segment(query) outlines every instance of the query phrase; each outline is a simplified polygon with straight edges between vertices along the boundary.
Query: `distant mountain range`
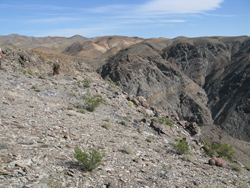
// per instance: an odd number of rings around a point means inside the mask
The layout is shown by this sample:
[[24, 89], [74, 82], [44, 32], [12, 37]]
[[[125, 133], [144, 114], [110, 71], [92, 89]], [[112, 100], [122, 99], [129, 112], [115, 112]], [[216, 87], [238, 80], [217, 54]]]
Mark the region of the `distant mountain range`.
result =
[[80, 57], [91, 58], [95, 58], [100, 56], [104, 57], [108, 57], [115, 54], [120, 50], [129, 46], [140, 42], [144, 40], [144, 39], [136, 37], [112, 36], [88, 38], [78, 35], [69, 38], [63, 37], [31, 37], [23, 36], [16, 34], [12, 34], [6, 36], [0, 35], [0, 41], [12, 44], [19, 47], [27, 49], [32, 49], [47, 53], [58, 55], [59, 54], [63, 54]]

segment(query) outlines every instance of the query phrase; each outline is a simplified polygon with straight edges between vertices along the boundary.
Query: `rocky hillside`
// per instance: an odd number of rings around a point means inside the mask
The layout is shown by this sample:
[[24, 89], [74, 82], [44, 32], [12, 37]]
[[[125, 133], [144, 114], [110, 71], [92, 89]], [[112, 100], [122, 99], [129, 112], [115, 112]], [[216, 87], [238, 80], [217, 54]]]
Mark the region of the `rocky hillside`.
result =
[[[249, 187], [250, 183], [249, 158], [249, 144], [230, 137], [216, 127], [212, 128], [208, 126], [202, 127], [208, 134], [210, 130], [212, 136], [219, 136], [218, 140], [233, 143], [236, 153], [233, 159], [234, 163], [227, 162], [227, 167], [209, 166], [208, 161], [209, 157], [204, 152], [202, 148], [204, 144], [202, 131], [195, 123], [168, 116], [155, 107], [150, 105], [143, 97], [133, 97], [124, 92], [112, 82], [105, 81], [83, 62], [78, 59], [69, 59], [61, 58], [60, 62], [62, 66], [60, 77], [52, 77], [51, 64], [57, 57], [46, 56], [12, 46], [12, 45], [0, 43], [6, 61], [3, 65], [0, 76], [0, 165], [0, 187], [109, 187], [113, 188], [118, 187]], [[105, 153], [99, 166], [91, 172], [85, 170], [81, 164], [74, 157], [74, 147], [79, 147], [88, 151], [94, 149], [101, 153]], [[174, 145], [181, 140], [188, 144], [189, 151], [182, 155]], [[101, 98], [99, 105], [94, 106], [93, 112], [87, 111], [88, 99], [93, 101], [96, 97]], [[160, 121], [156, 121], [162, 118], [167, 118], [169, 125], [165, 125]], [[199, 100], [204, 100], [201, 92]], [[186, 84], [185, 80], [183, 75], [183, 84]], [[178, 70], [173, 67], [168, 66], [174, 70]], [[177, 71], [174, 75], [180, 75]]]
[[62, 53], [65, 54], [74, 56], [91, 58], [95, 58], [100, 57], [98, 58], [103, 58], [111, 56], [115, 54], [122, 49], [128, 47], [132, 45], [140, 42], [144, 40], [142, 39], [137, 37], [133, 37], [113, 36], [108, 36], [106, 37], [99, 37], [83, 42], [78, 42], [74, 43], [66, 48]]
[[177, 118], [198, 123], [199, 125], [210, 124], [216, 124], [232, 136], [248, 141], [250, 141], [250, 128], [249, 124], [250, 118], [249, 112], [250, 90], [250, 60], [250, 38], [246, 36], [240, 37], [215, 37], [191, 38], [179, 37], [173, 40], [165, 39], [149, 39], [121, 51], [109, 59], [107, 64], [100, 68], [98, 72], [105, 78], [109, 78], [119, 84], [123, 90], [132, 95], [139, 96], [144, 96], [151, 105], [155, 105], [168, 114]]

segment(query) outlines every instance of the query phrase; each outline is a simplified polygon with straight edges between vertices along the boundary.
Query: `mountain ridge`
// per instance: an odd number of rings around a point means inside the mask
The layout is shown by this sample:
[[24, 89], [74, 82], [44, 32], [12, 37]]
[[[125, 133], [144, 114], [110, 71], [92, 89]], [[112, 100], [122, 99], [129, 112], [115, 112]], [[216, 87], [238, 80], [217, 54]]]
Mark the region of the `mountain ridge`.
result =
[[[230, 134], [249, 141], [250, 136], [248, 134], [249, 130], [247, 105], [243, 105], [246, 112], [244, 118], [232, 120], [224, 117], [237, 111], [238, 102], [231, 100], [231, 104], [236, 104], [236, 106], [231, 106], [227, 115], [222, 101], [228, 100], [229, 96], [226, 92], [223, 96], [223, 85], [226, 83], [230, 85], [231, 81], [225, 81], [230, 78], [234, 72], [238, 74], [234, 81], [235, 87], [230, 86], [230, 91], [240, 92], [243, 100], [248, 104], [249, 97], [249, 59], [250, 55], [249, 44], [250, 38], [245, 35], [240, 37], [184, 38], [179, 38], [171, 40], [162, 40], [160, 44], [158, 40], [146, 40], [136, 45], [121, 51], [109, 59], [107, 64], [103, 65], [98, 71], [104, 78], [108, 78], [120, 84], [125, 91], [136, 96], [141, 95], [152, 101], [151, 98], [158, 99], [153, 103], [159, 107], [170, 113], [190, 121], [192, 119], [197, 122], [202, 124], [208, 122], [218, 124]], [[180, 88], [184, 86], [182, 90], [177, 91], [169, 95], [169, 88]], [[221, 91], [219, 98], [222, 100], [217, 99], [218, 104], [211, 101], [218, 96]], [[245, 92], [241, 92], [241, 85], [244, 83]], [[233, 123], [236, 128], [230, 127], [229, 121]], [[184, 75], [191, 79], [194, 83], [183, 77]], [[203, 96], [202, 103], [196, 101]], [[188, 87], [197, 85], [196, 89]], [[236, 115], [241, 117], [243, 113]], [[142, 78], [137, 76], [142, 74]], [[194, 105], [189, 106], [190, 102]], [[175, 75], [180, 72], [179, 76]], [[213, 87], [217, 88], [212, 91]], [[185, 84], [184, 80], [188, 81]], [[224, 102], [224, 105], [228, 104]]]

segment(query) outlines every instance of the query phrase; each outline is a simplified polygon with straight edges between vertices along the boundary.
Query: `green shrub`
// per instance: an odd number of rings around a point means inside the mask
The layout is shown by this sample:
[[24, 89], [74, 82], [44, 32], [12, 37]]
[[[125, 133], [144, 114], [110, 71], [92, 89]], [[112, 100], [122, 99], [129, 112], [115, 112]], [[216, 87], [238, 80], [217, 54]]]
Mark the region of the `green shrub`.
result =
[[80, 113], [85, 114], [86, 113], [86, 109], [77, 109], [77, 112]]
[[40, 92], [41, 91], [41, 87], [39, 85], [35, 84], [34, 85], [33, 84], [31, 88], [35, 90], [36, 92]]
[[84, 95], [83, 98], [85, 102], [86, 110], [91, 111], [89, 112], [93, 112], [95, 109], [95, 108], [99, 106], [100, 102], [104, 101], [103, 100], [103, 99], [100, 95], [96, 95], [90, 96], [89, 97], [86, 95]]
[[189, 148], [188, 144], [186, 140], [181, 140], [175, 139], [176, 143], [172, 143], [171, 145], [176, 149], [177, 153], [182, 154], [180, 155], [188, 153], [189, 149]]
[[132, 101], [128, 101], [127, 103], [129, 106], [133, 106], [134, 103]]
[[67, 107], [67, 110], [74, 110], [74, 105], [73, 104], [69, 104]]
[[212, 145], [208, 139], [204, 139], [205, 144], [204, 144], [203, 148], [206, 154], [211, 157], [216, 156], [218, 156], [222, 158], [225, 158], [231, 161], [234, 154], [235, 153], [233, 149], [232, 150], [232, 146], [228, 146], [227, 144], [219, 143], [221, 142], [217, 143], [212, 143]]
[[75, 154], [75, 158], [80, 162], [81, 162], [85, 170], [90, 171], [94, 170], [95, 168], [99, 166], [101, 161], [104, 155], [95, 150], [90, 151], [92, 152], [87, 152], [86, 150], [82, 151], [79, 147], [75, 147], [77, 148], [74, 148]]
[[154, 119], [153, 117], [153, 121], [155, 121], [161, 124], [165, 124], [171, 127], [173, 127], [173, 120], [170, 120], [165, 117], [161, 117], [159, 118], [155, 117]]
[[111, 118], [110, 117], [106, 117], [104, 121], [109, 122], [111, 121]]
[[31, 71], [28, 71], [28, 75], [32, 76], [33, 75]]
[[238, 164], [234, 163], [233, 162], [230, 166], [232, 170], [239, 172], [242, 172], [243, 170], [243, 168]]
[[185, 154], [182, 159], [185, 161], [192, 162], [194, 162], [195, 161], [195, 157], [193, 155], [189, 154]]
[[84, 87], [89, 88], [90, 86], [91, 81], [87, 78], [86, 77], [83, 81]]
[[146, 141], [152, 143], [154, 140], [154, 138], [150, 136], [146, 138]]
[[79, 86], [77, 87], [83, 88], [81, 87], [88, 88], [90, 87], [90, 83], [91, 83], [90, 79], [86, 78], [84, 80], [80, 80], [75, 83]]
[[111, 125], [109, 123], [105, 123], [101, 125], [103, 126], [102, 127], [108, 130], [110, 129]]

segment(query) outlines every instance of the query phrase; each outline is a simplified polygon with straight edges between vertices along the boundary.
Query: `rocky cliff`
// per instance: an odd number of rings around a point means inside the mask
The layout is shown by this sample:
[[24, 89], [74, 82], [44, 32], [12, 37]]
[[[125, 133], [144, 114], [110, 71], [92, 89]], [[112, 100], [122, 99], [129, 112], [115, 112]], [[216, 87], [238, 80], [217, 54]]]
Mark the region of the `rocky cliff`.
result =
[[180, 37], [172, 40], [166, 39], [150, 39], [121, 51], [109, 59], [107, 64], [98, 70], [103, 78], [109, 78], [118, 83], [127, 93], [137, 96], [141, 95], [145, 97], [149, 103], [158, 106], [170, 116], [174, 116], [178, 118], [196, 122], [200, 125], [211, 123], [217, 124], [231, 135], [235, 137], [250, 141], [249, 128], [249, 108], [250, 92], [249, 63], [250, 53], [249, 46], [250, 38], [246, 36], [240, 37], [214, 37], [190, 38]]

